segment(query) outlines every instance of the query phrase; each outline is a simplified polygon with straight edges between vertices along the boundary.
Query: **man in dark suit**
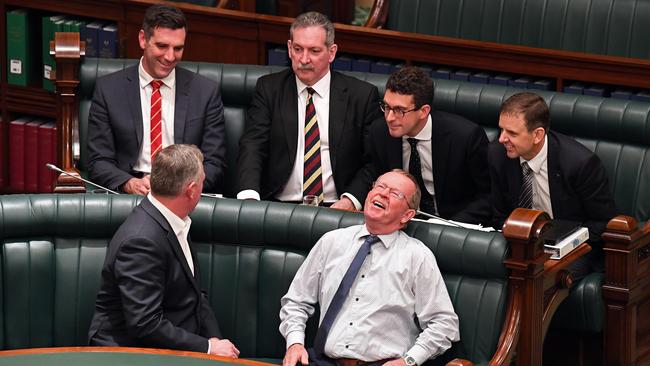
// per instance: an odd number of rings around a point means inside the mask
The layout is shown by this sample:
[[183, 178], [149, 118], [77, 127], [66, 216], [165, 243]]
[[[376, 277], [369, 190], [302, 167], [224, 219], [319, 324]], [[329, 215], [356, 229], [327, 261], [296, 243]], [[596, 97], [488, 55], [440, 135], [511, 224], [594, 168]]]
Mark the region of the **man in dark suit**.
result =
[[111, 189], [137, 194], [147, 194], [150, 188], [149, 177], [152, 158], [160, 149], [175, 143], [185, 143], [197, 145], [204, 153], [204, 167], [206, 175], [205, 191], [216, 192], [220, 190], [224, 175], [225, 163], [225, 128], [222, 102], [218, 85], [208, 79], [176, 66], [182, 57], [186, 35], [184, 14], [178, 9], [164, 5], [155, 5], [147, 9], [139, 36], [139, 42], [143, 55], [138, 66], [131, 67], [99, 79], [96, 85], [89, 114], [88, 142], [90, 179]]
[[385, 95], [380, 107], [384, 111], [385, 123], [381, 121], [373, 124], [370, 135], [371, 139], [371, 149], [376, 177], [395, 168], [405, 168], [417, 179], [422, 195], [420, 210], [432, 214], [448, 219], [469, 223], [489, 223], [489, 208], [488, 204], [490, 185], [486, 159], [488, 140], [482, 128], [474, 123], [460, 116], [440, 111], [433, 111], [431, 105], [433, 98], [433, 83], [428, 74], [416, 67], [405, 67], [392, 74], [387, 82]]
[[89, 344], [97, 346], [118, 346], [164, 348], [210, 353], [236, 358], [240, 352], [229, 340], [222, 339], [218, 324], [206, 297], [200, 290], [200, 277], [197, 258], [191, 247], [189, 232], [191, 221], [188, 216], [199, 201], [205, 177], [202, 165], [203, 155], [194, 145], [172, 145], [159, 152], [154, 162], [151, 175], [151, 192], [133, 211], [117, 231], [109, 244], [102, 272], [102, 283], [96, 299], [96, 306], [89, 332]]
[[319, 13], [312, 12], [299, 15], [291, 26], [290, 39], [287, 43], [293, 68], [259, 78], [247, 118], [245, 132], [241, 139], [238, 166], [239, 191], [237, 199], [269, 199], [283, 201], [301, 201], [304, 195], [317, 195], [320, 202], [334, 203], [332, 207], [360, 210], [369, 189], [370, 160], [365, 158], [364, 140], [372, 122], [381, 118], [377, 105], [379, 99], [377, 88], [365, 82], [330, 70], [329, 64], [336, 58], [337, 46], [334, 42], [334, 27], [327, 17]]
[[589, 272], [602, 269], [602, 244], [600, 236], [609, 220], [617, 214], [605, 170], [598, 156], [576, 141], [569, 137], [550, 130], [549, 110], [545, 101], [539, 96], [533, 93], [519, 93], [508, 98], [501, 107], [499, 125], [501, 131], [498, 141], [491, 142], [488, 153], [489, 169], [493, 189], [492, 194], [493, 213], [496, 227], [501, 228], [505, 220], [516, 207], [530, 208], [545, 211], [554, 219], [573, 221], [589, 229], [590, 240], [593, 250], [573, 266], [574, 277], [580, 277]]

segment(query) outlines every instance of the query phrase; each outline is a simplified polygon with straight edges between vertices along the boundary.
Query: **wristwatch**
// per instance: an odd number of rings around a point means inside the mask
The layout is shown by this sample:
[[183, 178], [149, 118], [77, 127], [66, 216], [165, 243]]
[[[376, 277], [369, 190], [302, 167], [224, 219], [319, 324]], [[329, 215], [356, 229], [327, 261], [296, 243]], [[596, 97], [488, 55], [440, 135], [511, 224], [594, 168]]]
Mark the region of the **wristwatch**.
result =
[[405, 362], [406, 366], [417, 366], [417, 364], [414, 358], [411, 356], [407, 354], [403, 357], [403, 358]]

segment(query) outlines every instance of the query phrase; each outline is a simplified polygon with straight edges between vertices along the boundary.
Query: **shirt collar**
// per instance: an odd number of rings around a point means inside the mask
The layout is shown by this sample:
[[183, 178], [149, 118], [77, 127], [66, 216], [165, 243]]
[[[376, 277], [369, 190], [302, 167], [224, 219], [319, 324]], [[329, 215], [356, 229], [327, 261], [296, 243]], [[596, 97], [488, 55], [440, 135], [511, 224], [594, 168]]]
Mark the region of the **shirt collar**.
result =
[[[544, 142], [542, 148], [538, 154], [533, 158], [527, 162], [532, 171], [538, 174], [540, 171], [543, 165], [547, 160], [548, 146], [547, 135], [545, 135]], [[520, 156], [520, 164], [527, 161], [522, 157]]]
[[160, 212], [165, 218], [170, 225], [176, 236], [183, 232], [188, 232], [191, 224], [191, 220], [188, 216], [182, 219], [175, 214], [159, 201], [150, 193], [146, 196], [150, 201]]
[[[395, 241], [399, 235], [399, 230], [397, 230], [389, 234], [377, 235], [379, 237], [380, 241], [384, 246], [384, 247], [389, 248]], [[368, 235], [373, 235], [371, 234], [370, 234], [365, 225], [363, 225], [359, 233], [358, 238], [363, 238]]]
[[[322, 98], [329, 94], [330, 83], [331, 77], [331, 73], [329, 70], [321, 79], [311, 86], [315, 91], [318, 96]], [[296, 76], [296, 80], [298, 95], [301, 95], [305, 90], [309, 86], [305, 84]]]
[[[146, 72], [143, 66], [142, 62], [144, 62], [142, 56], [139, 63], [138, 71], [139, 77], [139, 83], [141, 88], [144, 88], [149, 85], [154, 78]], [[164, 85], [170, 88], [173, 88], [175, 84], [175, 67], [165, 78], [161, 79]]]
[[[430, 114], [429, 114], [427, 118], [427, 121], [421, 131], [415, 136], [412, 137], [416, 139], [416, 140], [421, 141], [430, 141], [432, 136], [432, 118]], [[411, 137], [409, 136], [405, 135], [401, 139], [405, 140]]]

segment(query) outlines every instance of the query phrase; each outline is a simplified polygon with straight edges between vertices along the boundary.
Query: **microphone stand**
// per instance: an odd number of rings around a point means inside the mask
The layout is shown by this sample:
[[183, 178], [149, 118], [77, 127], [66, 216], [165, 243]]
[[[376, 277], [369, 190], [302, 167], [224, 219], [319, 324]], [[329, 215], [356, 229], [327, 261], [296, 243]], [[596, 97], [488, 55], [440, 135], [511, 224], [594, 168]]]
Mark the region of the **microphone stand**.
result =
[[82, 177], [71, 174], [61, 169], [55, 165], [50, 163], [45, 164], [48, 169], [52, 170], [81, 181], [97, 188], [103, 189], [104, 190], [112, 194], [119, 194], [118, 192], [114, 191], [95, 183], [83, 178]]
[[439, 220], [452, 226], [461, 227], [463, 227], [462, 226], [449, 220], [443, 218], [435, 215], [430, 214], [420, 210], [416, 210], [416, 213], [420, 215]]

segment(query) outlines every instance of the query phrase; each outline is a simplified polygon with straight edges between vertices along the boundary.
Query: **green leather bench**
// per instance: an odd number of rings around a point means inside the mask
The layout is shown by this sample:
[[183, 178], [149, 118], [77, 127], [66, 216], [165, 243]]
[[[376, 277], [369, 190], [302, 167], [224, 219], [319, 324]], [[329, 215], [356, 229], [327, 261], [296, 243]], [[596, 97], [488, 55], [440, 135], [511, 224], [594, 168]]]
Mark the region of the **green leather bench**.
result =
[[388, 18], [384, 28], [392, 30], [523, 46], [645, 59], [650, 58], [650, 49], [647, 44], [646, 36], [650, 33], [650, 4], [645, 0], [629, 0], [625, 1], [607, 0], [467, 0], [463, 1], [443, 0], [393, 0], [388, 3]]
[[[126, 195], [77, 194], [0, 195], [0, 349], [85, 345], [107, 244], [113, 233], [142, 197]], [[306, 254], [322, 234], [333, 229], [361, 223], [363, 218], [360, 214], [329, 209], [278, 203], [221, 199], [203, 199], [192, 214], [191, 234], [201, 266], [202, 280], [225, 337], [234, 341], [243, 357], [279, 361], [284, 355], [285, 343], [278, 330], [280, 301]], [[423, 241], [435, 254], [460, 321], [461, 341], [452, 348], [453, 357], [460, 357], [484, 366], [494, 356], [501, 336], [501, 352], [517, 335], [513, 332], [507, 337], [500, 334], [517, 328], [506, 315], [506, 310], [514, 305], [508, 290], [508, 271], [503, 263], [508, 256], [509, 247], [502, 234], [480, 232], [413, 221], [406, 229], [407, 233]], [[316, 331], [312, 321], [311, 335]]]

